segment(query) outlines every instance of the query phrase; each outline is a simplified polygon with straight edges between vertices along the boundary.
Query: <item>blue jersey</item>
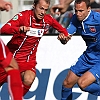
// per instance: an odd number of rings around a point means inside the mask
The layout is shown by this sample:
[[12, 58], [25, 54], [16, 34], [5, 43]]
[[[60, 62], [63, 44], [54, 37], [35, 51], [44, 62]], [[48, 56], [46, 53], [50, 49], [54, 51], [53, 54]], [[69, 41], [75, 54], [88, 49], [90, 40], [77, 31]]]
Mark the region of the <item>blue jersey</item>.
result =
[[70, 23], [67, 29], [69, 34], [75, 34], [77, 32], [81, 35], [86, 44], [87, 47], [86, 51], [84, 51], [82, 55], [78, 58], [78, 60], [75, 65], [72, 66], [71, 69], [74, 73], [80, 76], [83, 73], [88, 70], [89, 71], [94, 75], [96, 79], [98, 79], [96, 75], [97, 73], [99, 77], [100, 75], [100, 13], [98, 12], [93, 11], [91, 10], [88, 16], [81, 22], [78, 20], [76, 14], [74, 14]]
[[94, 53], [98, 53], [98, 56], [100, 56], [100, 14], [99, 12], [91, 11], [90, 12], [86, 19], [81, 22], [78, 20], [76, 14], [74, 14], [70, 23], [67, 29], [69, 34], [75, 34], [77, 32], [81, 35], [85, 42], [87, 46], [87, 51], [86, 49], [87, 53], [89, 52]]
[[71, 34], [75, 34], [77, 31], [81, 36], [82, 34], [83, 39], [85, 40], [86, 44], [88, 47], [89, 48], [93, 49], [94, 51], [97, 50], [95, 51], [100, 51], [100, 48], [97, 48], [100, 47], [100, 45], [97, 47], [94, 47], [99, 44], [100, 44], [99, 42], [100, 42], [100, 13], [92, 11], [91, 11], [89, 15], [85, 20], [81, 22], [77, 19], [76, 14], [74, 15], [73, 16], [69, 26], [67, 29], [68, 29], [68, 33]]

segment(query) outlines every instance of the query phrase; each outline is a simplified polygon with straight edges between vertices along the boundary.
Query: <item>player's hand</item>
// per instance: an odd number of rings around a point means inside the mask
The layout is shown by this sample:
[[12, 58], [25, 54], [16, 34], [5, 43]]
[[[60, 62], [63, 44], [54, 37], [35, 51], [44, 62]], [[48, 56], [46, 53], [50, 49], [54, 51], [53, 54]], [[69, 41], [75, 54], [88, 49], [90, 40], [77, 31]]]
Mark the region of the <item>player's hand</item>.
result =
[[65, 44], [71, 39], [72, 35], [65, 36], [63, 33], [60, 33], [58, 36], [58, 41], [59, 39], [61, 43], [64, 44]]
[[25, 33], [30, 30], [30, 27], [22, 26], [20, 28], [19, 26], [19, 30], [21, 33]]
[[[55, 14], [60, 15], [66, 12], [68, 7], [66, 4], [66, 6], [62, 4], [56, 4], [58, 5], [53, 5], [50, 9], [51, 14], [54, 15]], [[58, 8], [58, 12], [57, 10]]]
[[5, 10], [8, 11], [13, 8], [11, 2], [3, 1], [5, 0], [0, 0], [0, 10], [3, 11]]

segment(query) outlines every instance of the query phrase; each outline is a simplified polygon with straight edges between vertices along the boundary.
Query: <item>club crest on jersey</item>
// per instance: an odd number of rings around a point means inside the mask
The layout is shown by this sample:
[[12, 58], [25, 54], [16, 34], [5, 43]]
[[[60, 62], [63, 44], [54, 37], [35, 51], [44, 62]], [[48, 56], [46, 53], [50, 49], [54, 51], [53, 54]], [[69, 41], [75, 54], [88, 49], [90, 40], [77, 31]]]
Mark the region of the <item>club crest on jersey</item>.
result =
[[17, 20], [18, 19], [18, 15], [15, 15], [13, 18], [13, 20]]
[[97, 32], [96, 31], [96, 30], [95, 26], [89, 26], [89, 30], [93, 33]]

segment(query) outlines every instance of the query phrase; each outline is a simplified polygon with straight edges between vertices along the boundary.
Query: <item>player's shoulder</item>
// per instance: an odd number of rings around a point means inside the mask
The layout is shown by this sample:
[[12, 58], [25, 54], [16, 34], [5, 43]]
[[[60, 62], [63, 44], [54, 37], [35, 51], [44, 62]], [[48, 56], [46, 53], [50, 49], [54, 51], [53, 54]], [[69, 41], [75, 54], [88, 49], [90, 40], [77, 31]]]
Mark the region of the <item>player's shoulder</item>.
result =
[[100, 12], [92, 11], [94, 21], [95, 20], [99, 20], [100, 22]]
[[46, 14], [44, 17], [44, 21], [49, 24], [53, 23], [54, 19], [50, 14]]
[[76, 21], [77, 19], [76, 13], [75, 15], [74, 13], [71, 19], [71, 20]]
[[99, 16], [100, 18], [100, 12], [94, 11], [92, 10], [93, 15], [95, 16]]
[[31, 10], [25, 10], [18, 13], [20, 16], [22, 13], [22, 15], [26, 14], [30, 14], [31, 12]]
[[26, 11], [22, 11], [16, 14], [12, 19], [12, 20], [16, 20], [15, 21], [21, 18], [26, 17], [31, 13], [31, 10], [24, 10]]
[[46, 14], [44, 17], [44, 19], [53, 19], [53, 18], [50, 14]]
[[80, 23], [78, 19], [77, 18], [76, 14], [73, 14], [73, 15], [71, 19], [71, 23], [78, 25], [76, 24]]

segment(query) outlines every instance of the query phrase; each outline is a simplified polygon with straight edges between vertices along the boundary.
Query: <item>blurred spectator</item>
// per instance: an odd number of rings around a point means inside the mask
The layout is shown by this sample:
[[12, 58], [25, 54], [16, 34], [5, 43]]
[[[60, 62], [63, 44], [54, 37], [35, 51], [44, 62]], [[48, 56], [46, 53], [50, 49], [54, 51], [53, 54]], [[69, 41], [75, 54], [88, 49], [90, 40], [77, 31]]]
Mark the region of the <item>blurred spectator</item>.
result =
[[98, 3], [94, 0], [90, 0], [91, 4], [91, 8], [93, 9], [96, 8], [100, 8], [100, 4]]

